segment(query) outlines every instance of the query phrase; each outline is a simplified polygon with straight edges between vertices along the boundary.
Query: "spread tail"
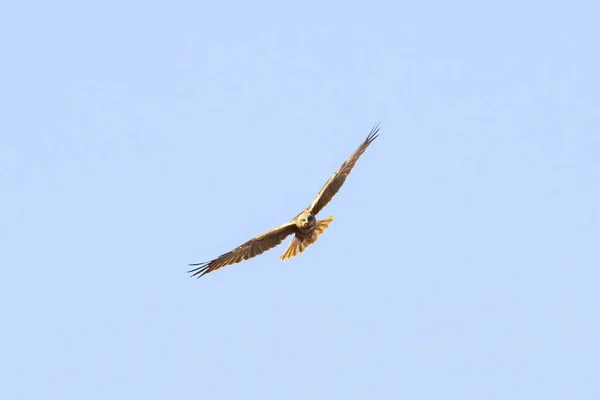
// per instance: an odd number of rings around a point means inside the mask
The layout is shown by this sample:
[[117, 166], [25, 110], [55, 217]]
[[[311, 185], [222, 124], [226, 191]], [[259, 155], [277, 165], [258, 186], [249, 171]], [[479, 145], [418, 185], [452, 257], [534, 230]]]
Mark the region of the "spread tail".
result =
[[316, 224], [315, 229], [312, 236], [301, 239], [295, 236], [290, 245], [282, 255], [280, 258], [282, 260], [288, 259], [294, 257], [305, 250], [308, 246], [314, 243], [317, 239], [319, 235], [321, 235], [333, 220], [335, 216], [331, 216], [323, 220], [317, 221]]

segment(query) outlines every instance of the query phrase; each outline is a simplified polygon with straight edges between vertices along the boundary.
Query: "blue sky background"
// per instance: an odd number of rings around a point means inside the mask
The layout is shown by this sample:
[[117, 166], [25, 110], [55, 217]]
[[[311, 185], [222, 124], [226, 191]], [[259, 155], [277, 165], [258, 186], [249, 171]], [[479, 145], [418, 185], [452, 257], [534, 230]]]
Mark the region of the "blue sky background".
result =
[[[105, 1], [25, 1], [0, 4], [0, 188], [0, 222], [1, 399], [216, 399], [239, 398], [282, 399], [600, 399], [600, 105], [599, 6], [594, 2], [435, 2], [283, 2]], [[193, 280], [185, 273], [188, 263], [208, 260], [287, 220], [307, 206], [330, 175], [351, 154], [378, 120], [383, 130], [322, 216], [337, 216], [318, 243], [288, 262], [277, 260], [289, 242], [257, 258]]]

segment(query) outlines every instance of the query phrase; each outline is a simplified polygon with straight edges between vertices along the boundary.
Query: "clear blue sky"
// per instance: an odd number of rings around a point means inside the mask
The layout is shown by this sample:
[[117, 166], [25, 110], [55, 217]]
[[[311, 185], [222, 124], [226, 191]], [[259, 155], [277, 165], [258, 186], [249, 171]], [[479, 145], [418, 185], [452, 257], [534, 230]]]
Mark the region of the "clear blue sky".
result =
[[[0, 241], [1, 373], [0, 398], [7, 399], [495, 399], [600, 399], [600, 54], [598, 50], [600, 7], [594, 2], [499, 2], [495, 4], [476, 2], [283, 2], [111, 1], [31, 1], [0, 4]], [[277, 259], [289, 242], [257, 258], [193, 280], [186, 273], [188, 263], [210, 259], [287, 220], [309, 204], [324, 182], [356, 148], [378, 120], [383, 130], [322, 216], [336, 215], [335, 221], [314, 246], [288, 262]]]

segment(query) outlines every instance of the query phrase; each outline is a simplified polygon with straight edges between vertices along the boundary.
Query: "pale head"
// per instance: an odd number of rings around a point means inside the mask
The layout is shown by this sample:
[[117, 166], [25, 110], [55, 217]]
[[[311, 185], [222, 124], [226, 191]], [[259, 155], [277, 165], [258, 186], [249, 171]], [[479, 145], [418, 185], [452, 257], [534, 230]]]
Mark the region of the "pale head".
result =
[[303, 211], [297, 218], [297, 220], [299, 224], [303, 229], [312, 228], [315, 224], [316, 220], [314, 215], [308, 211]]

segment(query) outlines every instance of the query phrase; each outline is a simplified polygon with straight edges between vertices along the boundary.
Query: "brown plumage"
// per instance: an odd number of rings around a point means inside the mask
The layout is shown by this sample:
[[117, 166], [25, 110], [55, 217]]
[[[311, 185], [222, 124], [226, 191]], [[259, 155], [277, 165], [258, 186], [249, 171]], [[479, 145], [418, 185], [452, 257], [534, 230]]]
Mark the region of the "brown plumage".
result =
[[255, 237], [231, 251], [220, 256], [210, 261], [189, 265], [197, 267], [189, 271], [193, 276], [200, 277], [225, 266], [237, 263], [256, 256], [278, 245], [289, 235], [296, 234], [290, 245], [280, 258], [284, 260], [293, 257], [302, 252], [311, 244], [315, 242], [333, 220], [333, 216], [317, 221], [315, 217], [331, 200], [340, 189], [353, 168], [360, 157], [371, 143], [378, 135], [380, 125], [375, 125], [364, 141], [359, 147], [328, 180], [309, 207], [304, 210], [289, 222], [267, 232]]

